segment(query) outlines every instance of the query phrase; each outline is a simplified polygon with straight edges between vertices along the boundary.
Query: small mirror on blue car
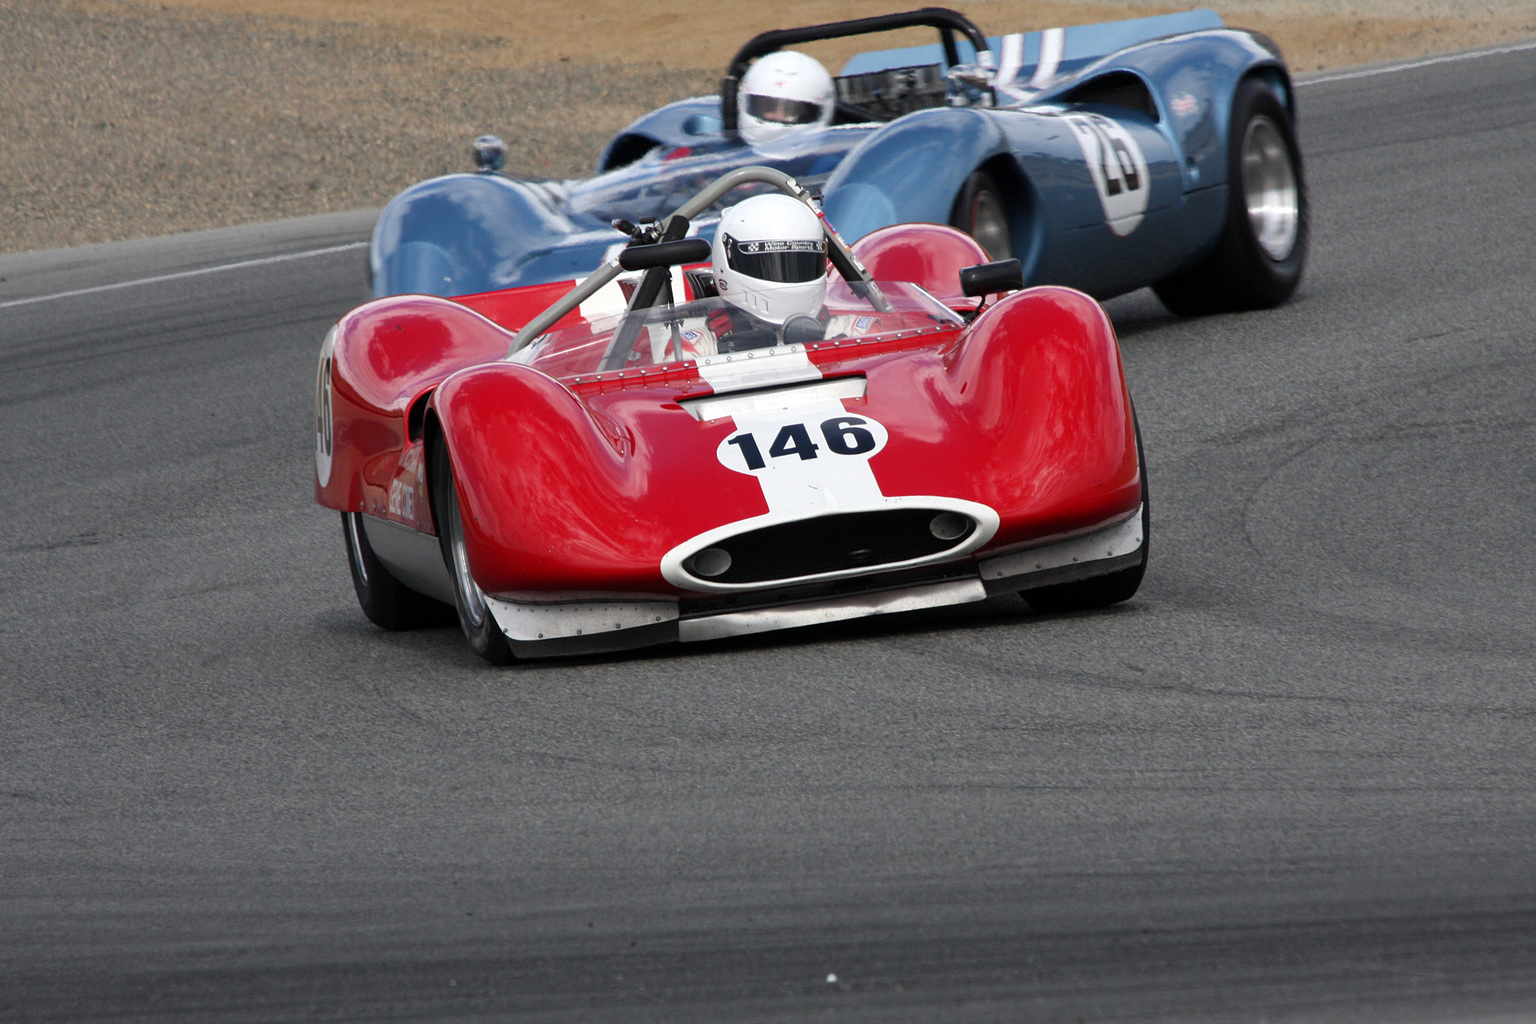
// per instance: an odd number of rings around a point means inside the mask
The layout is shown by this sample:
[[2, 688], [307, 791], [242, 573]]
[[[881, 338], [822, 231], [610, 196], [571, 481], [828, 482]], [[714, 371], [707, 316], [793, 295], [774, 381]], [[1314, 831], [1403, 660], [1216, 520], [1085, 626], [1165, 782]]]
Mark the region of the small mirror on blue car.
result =
[[692, 136], [708, 136], [719, 135], [724, 128], [720, 117], [704, 114], [693, 114], [684, 121], [682, 127], [683, 132]]

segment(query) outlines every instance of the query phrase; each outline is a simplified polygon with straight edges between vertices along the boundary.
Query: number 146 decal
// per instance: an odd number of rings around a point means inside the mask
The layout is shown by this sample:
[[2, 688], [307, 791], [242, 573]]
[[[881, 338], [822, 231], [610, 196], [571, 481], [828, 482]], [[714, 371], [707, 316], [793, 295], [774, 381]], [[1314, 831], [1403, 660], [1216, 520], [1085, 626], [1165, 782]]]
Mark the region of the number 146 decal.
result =
[[866, 417], [843, 415], [825, 419], [818, 424], [795, 422], [753, 430], [740, 431], [728, 437], [719, 447], [718, 456], [723, 464], [736, 471], [756, 472], [782, 460], [795, 464], [817, 459], [823, 456], [849, 456], [866, 458], [883, 448], [888, 436], [883, 425]]

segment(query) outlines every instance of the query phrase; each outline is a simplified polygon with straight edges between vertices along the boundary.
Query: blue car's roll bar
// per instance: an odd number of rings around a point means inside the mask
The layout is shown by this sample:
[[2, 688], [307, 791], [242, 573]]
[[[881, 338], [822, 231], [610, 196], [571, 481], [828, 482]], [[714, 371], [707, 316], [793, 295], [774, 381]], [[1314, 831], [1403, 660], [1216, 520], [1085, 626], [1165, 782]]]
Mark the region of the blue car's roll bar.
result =
[[829, 23], [792, 29], [770, 30], [752, 38], [737, 53], [728, 67], [721, 89], [721, 115], [724, 131], [736, 131], [738, 122], [737, 97], [738, 85], [751, 60], [799, 43], [880, 32], [911, 27], [933, 27], [939, 30], [947, 65], [953, 67], [961, 62], [954, 34], [957, 30], [969, 40], [978, 56], [989, 51], [988, 41], [980, 29], [961, 13], [947, 8], [929, 7], [911, 11]]

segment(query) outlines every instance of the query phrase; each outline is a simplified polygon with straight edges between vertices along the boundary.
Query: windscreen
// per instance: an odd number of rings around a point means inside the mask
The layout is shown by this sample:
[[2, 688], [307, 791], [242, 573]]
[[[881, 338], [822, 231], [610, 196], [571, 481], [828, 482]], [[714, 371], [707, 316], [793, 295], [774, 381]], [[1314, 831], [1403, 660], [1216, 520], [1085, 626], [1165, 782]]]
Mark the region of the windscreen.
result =
[[551, 331], [515, 355], [514, 359], [556, 377], [592, 374], [603, 368], [628, 369], [684, 363], [724, 353], [852, 337], [877, 337], [895, 332], [944, 325], [961, 326], [962, 319], [918, 285], [883, 281], [876, 284], [890, 309], [879, 310], [853, 286], [833, 274], [829, 282], [826, 303], [816, 316], [791, 320], [790, 326], [765, 324], [718, 296], [635, 312], [642, 322], [627, 353], [612, 352], [613, 340], [625, 314], [597, 316]]

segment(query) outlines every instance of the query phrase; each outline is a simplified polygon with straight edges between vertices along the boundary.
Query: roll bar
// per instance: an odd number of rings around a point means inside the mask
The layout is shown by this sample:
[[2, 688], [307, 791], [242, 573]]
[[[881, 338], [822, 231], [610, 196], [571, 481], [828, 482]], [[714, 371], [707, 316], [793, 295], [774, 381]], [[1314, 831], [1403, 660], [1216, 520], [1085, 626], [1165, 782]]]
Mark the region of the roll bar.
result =
[[953, 66], [961, 63], [954, 33], [959, 32], [970, 41], [977, 55], [989, 52], [989, 44], [980, 29], [960, 12], [940, 7], [928, 7], [912, 11], [854, 19], [792, 29], [770, 30], [752, 38], [737, 53], [728, 66], [721, 88], [721, 115], [724, 131], [736, 131], [738, 122], [737, 101], [738, 85], [751, 60], [798, 43], [860, 35], [911, 27], [933, 27], [939, 30], [947, 65]]
[[[685, 233], [689, 221], [739, 185], [756, 182], [771, 185], [807, 206], [821, 221], [828, 248], [828, 257], [841, 276], [878, 310], [889, 312], [889, 304], [862, 264], [828, 223], [809, 192], [783, 171], [763, 166], [748, 166], [722, 175], [681, 206], [662, 223], [661, 238], [668, 239], [680, 228]], [[507, 352], [509, 358], [543, 334], [554, 324], [624, 272], [616, 254], [591, 275], [537, 316], [517, 332]]]

